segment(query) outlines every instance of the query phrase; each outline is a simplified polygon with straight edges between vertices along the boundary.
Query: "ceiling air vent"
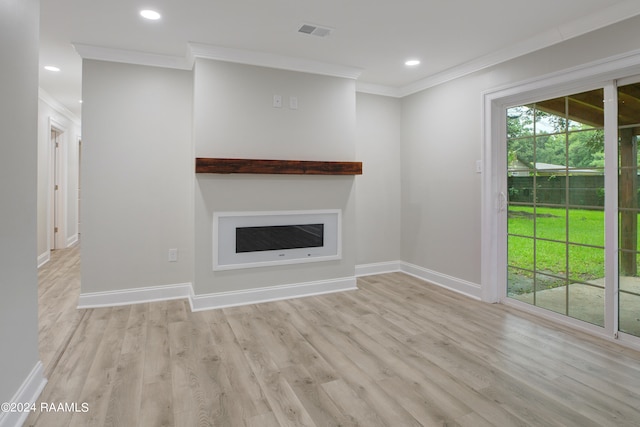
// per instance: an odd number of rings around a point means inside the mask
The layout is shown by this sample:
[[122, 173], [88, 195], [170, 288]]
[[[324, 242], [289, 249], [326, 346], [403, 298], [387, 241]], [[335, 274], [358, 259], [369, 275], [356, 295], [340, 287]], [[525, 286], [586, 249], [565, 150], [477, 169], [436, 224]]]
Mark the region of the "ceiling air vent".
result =
[[303, 33], [320, 37], [326, 37], [333, 31], [329, 28], [308, 24], [303, 24], [298, 30], [299, 33]]

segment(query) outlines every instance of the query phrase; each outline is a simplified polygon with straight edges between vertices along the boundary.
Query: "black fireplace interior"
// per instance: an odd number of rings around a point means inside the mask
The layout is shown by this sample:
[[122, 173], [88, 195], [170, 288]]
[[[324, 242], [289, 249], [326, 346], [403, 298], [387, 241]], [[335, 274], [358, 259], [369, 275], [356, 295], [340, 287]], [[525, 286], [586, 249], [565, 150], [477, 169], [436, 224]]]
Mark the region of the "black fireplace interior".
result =
[[241, 253], [293, 249], [322, 247], [324, 244], [324, 224], [304, 224], [298, 225], [260, 226], [254, 227], [236, 227], [236, 253]]

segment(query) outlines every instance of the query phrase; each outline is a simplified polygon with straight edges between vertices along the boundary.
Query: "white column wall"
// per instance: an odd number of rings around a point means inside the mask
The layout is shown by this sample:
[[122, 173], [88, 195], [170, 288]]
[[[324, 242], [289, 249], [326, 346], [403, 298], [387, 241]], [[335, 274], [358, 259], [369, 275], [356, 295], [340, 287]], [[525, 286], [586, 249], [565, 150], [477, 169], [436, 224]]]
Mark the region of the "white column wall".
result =
[[[0, 54], [3, 59], [0, 87], [0, 126], [2, 130], [0, 164], [0, 302], [0, 402], [10, 402], [28, 378], [35, 366], [39, 364], [38, 347], [38, 321], [36, 256], [37, 252], [36, 229], [36, 196], [38, 77], [39, 1], [35, 0], [10, 0], [0, 2]], [[14, 416], [9, 413], [0, 413], [0, 422]]]
[[[188, 283], [192, 281], [193, 261], [193, 155], [191, 135], [192, 117], [192, 72], [99, 61], [85, 60], [83, 64], [82, 173], [83, 196], [81, 209], [82, 221], [82, 294], [145, 287]], [[178, 248], [178, 262], [168, 262], [168, 250]]]
[[383, 263], [396, 262], [400, 260], [401, 186], [400, 140], [401, 136], [401, 99], [358, 93], [356, 97], [357, 131], [356, 158], [363, 163], [364, 174], [356, 178], [356, 219], [357, 251], [356, 262], [358, 266]]

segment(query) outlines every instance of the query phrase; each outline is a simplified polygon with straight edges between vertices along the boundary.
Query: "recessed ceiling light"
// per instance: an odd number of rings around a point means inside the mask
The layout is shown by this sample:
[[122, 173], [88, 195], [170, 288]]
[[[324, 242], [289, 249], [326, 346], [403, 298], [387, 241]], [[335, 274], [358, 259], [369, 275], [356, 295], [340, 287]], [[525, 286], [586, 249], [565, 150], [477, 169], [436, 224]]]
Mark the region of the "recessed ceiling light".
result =
[[140, 15], [144, 18], [150, 20], [159, 20], [161, 17], [160, 13], [156, 11], [147, 9], [146, 10], [142, 10], [140, 11]]
[[420, 62], [421, 61], [413, 59], [415, 60], [407, 60], [405, 63], [406, 66], [410, 66], [411, 67], [416, 66], [420, 64]]
[[58, 72], [61, 71], [59, 67], [48, 65], [43, 67], [45, 68], [43, 69], [54, 72]]

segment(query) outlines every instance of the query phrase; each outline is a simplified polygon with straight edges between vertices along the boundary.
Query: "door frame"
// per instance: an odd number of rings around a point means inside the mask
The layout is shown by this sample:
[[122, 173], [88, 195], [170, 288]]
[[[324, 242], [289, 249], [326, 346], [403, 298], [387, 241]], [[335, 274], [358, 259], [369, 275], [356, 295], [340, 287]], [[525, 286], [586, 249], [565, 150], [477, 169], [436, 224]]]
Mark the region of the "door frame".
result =
[[[510, 85], [482, 92], [482, 168], [481, 245], [481, 295], [484, 302], [507, 304], [534, 314], [634, 348], [640, 349], [640, 338], [617, 332], [617, 313], [608, 308], [604, 328], [506, 298], [506, 237], [507, 217], [506, 109], [514, 106], [604, 87], [605, 91], [605, 103], [614, 104], [617, 112], [615, 81], [640, 74], [640, 50], [586, 64]], [[605, 304], [612, 304], [617, 294], [617, 217], [614, 221], [606, 221], [606, 245], [613, 245], [615, 256], [608, 256], [605, 262], [607, 282], [613, 285], [605, 287]], [[606, 209], [617, 214], [617, 174], [610, 178], [605, 182], [606, 200]], [[617, 115], [607, 114], [605, 118], [605, 140], [617, 139]], [[617, 143], [605, 143], [606, 157], [617, 159]], [[617, 172], [617, 162], [607, 162]]]
[[[47, 237], [49, 250], [64, 248], [66, 247], [66, 223], [67, 219], [66, 210], [67, 191], [66, 187], [67, 165], [67, 149], [66, 138], [67, 128], [53, 118], [49, 117], [48, 127], [49, 143], [49, 163], [47, 207]], [[56, 148], [51, 139], [51, 135], [54, 130], [59, 133], [59, 141], [56, 154]], [[54, 227], [57, 225], [53, 223], [54, 214], [57, 220], [58, 232], [54, 234]], [[57, 181], [58, 185], [58, 191], [53, 190]]]

